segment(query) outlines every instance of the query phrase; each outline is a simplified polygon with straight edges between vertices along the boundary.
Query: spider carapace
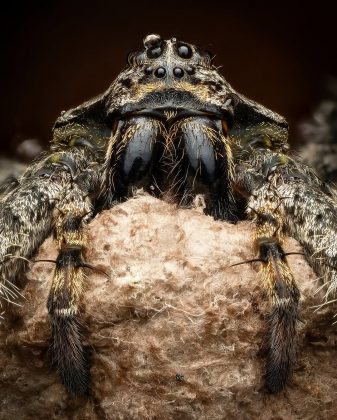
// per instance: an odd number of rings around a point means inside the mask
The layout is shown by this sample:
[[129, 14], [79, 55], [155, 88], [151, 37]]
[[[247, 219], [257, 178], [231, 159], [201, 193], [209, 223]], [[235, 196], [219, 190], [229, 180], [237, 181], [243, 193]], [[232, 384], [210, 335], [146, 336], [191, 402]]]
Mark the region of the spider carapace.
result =
[[52, 335], [51, 351], [62, 382], [72, 392], [82, 394], [88, 391], [90, 368], [82, 341], [81, 308], [85, 270], [91, 267], [85, 262], [84, 251], [87, 246], [86, 225], [95, 214], [129, 197], [135, 187], [141, 187], [158, 197], [167, 198], [181, 205], [190, 205], [195, 194], [204, 194], [205, 212], [218, 219], [234, 222], [249, 217], [256, 225], [254, 241], [261, 267], [262, 282], [270, 302], [266, 340], [266, 388], [271, 392], [279, 392], [286, 385], [295, 357], [296, 328], [300, 295], [282, 247], [284, 235], [293, 236], [301, 243], [308, 260], [327, 286], [327, 297], [335, 293], [337, 260], [336, 237], [337, 216], [335, 192], [320, 181], [313, 171], [294, 159], [288, 152], [288, 125], [282, 117], [236, 92], [220, 74], [212, 62], [212, 55], [178, 39], [163, 40], [159, 35], [147, 35], [143, 48], [128, 55], [128, 63], [105, 93], [61, 115], [55, 123], [51, 149], [29, 166], [21, 179], [7, 181], [0, 189], [0, 296], [11, 301], [17, 292], [16, 280], [45, 238], [53, 232], [59, 251], [48, 301]]

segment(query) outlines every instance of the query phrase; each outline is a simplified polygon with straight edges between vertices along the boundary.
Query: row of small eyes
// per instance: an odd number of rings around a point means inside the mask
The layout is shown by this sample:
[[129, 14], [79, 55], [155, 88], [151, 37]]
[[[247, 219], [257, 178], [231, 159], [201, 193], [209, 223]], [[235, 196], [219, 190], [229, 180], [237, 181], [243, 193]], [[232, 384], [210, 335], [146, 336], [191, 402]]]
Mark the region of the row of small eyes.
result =
[[[167, 72], [165, 68], [161, 66], [156, 68], [155, 70], [150, 66], [145, 68], [145, 74], [149, 76], [153, 73], [157, 78], [161, 78], [165, 77]], [[183, 77], [185, 72], [184, 71], [181, 67], [175, 67], [173, 70], [173, 75], [178, 78], [182, 78]], [[187, 74], [191, 75], [194, 74], [194, 69], [191, 67], [187, 67], [185, 70]]]
[[[188, 45], [182, 44], [177, 46], [177, 52], [179, 56], [179, 57], [184, 59], [188, 59], [192, 57], [192, 50]], [[158, 45], [154, 47], [147, 50], [147, 54], [148, 58], [153, 59], [160, 57], [163, 51], [162, 45]]]

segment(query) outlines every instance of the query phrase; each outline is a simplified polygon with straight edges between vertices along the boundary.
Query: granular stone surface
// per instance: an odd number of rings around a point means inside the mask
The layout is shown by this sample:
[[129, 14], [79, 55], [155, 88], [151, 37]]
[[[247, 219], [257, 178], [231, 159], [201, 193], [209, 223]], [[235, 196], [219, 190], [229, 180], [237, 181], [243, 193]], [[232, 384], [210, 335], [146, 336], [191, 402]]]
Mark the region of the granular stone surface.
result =
[[[97, 216], [88, 226], [89, 242], [86, 257], [87, 262], [105, 272], [88, 270], [83, 300], [84, 340], [91, 359], [91, 382], [88, 396], [75, 397], [64, 389], [50, 360], [48, 349], [50, 333], [46, 303], [55, 264], [41, 262], [33, 264], [27, 274], [20, 307], [5, 305], [5, 319], [0, 331], [0, 419], [200, 419], [333, 419], [337, 414], [336, 328], [333, 324], [336, 308], [328, 305], [316, 310], [312, 307], [322, 302], [322, 295], [315, 292], [320, 284], [301, 255], [288, 256], [288, 260], [302, 293], [301, 316], [303, 322], [299, 323], [298, 356], [294, 372], [286, 390], [276, 395], [268, 395], [263, 388], [264, 359], [261, 349], [268, 306], [268, 301], [259, 276], [259, 263], [243, 264], [233, 268], [229, 265], [256, 257], [252, 243], [253, 225], [247, 221], [235, 225], [214, 220], [199, 209], [182, 209], [146, 195], [141, 195]], [[56, 259], [57, 251], [50, 237], [43, 245], [35, 259]], [[292, 238], [284, 246], [286, 252], [301, 252], [301, 248]]]

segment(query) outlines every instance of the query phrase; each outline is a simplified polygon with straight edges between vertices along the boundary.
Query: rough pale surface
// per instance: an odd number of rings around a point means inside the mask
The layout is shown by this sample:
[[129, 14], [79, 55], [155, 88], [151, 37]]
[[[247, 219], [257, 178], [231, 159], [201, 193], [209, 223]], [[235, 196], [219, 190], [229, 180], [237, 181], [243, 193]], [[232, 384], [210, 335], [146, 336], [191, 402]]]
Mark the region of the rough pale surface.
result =
[[[248, 222], [231, 225], [203, 215], [200, 209], [180, 209], [151, 197], [140, 196], [101, 214], [90, 223], [87, 261], [108, 273], [109, 278], [98, 272], [88, 271], [87, 286], [83, 302], [86, 327], [85, 341], [91, 354], [91, 387], [89, 396], [75, 398], [64, 389], [50, 363], [48, 352], [49, 327], [46, 304], [54, 264], [40, 263], [32, 264], [23, 293], [22, 307], [5, 308], [7, 320], [1, 329], [0, 384], [0, 419], [244, 419], [325, 419], [336, 418], [337, 409], [336, 328], [332, 325], [335, 308], [328, 306], [314, 312], [313, 306], [321, 303], [321, 295], [314, 293], [319, 284], [302, 256], [289, 256], [289, 262], [299, 283], [303, 298], [301, 309], [303, 323], [299, 325], [299, 354], [294, 374], [286, 390], [277, 395], [268, 395], [263, 390], [264, 360], [260, 350], [268, 307], [258, 274], [259, 264], [255, 263], [229, 268], [231, 264], [255, 257], [252, 247], [252, 225]], [[56, 253], [52, 240], [48, 239], [43, 245], [37, 258], [55, 259]], [[301, 251], [299, 245], [292, 239], [284, 245], [287, 252]]]

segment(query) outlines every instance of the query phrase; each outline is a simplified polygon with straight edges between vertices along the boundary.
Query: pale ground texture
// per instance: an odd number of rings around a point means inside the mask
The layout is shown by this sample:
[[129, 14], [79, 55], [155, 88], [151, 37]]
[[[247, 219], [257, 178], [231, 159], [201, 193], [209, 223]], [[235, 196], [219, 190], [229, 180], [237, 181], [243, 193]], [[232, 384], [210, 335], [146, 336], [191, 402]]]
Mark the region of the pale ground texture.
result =
[[[49, 263], [35, 263], [28, 274], [28, 281], [23, 290], [22, 308], [5, 308], [7, 320], [1, 328], [0, 343], [0, 419], [94, 419], [332, 419], [337, 417], [337, 369], [336, 326], [332, 325], [337, 308], [327, 307], [315, 312], [312, 306], [320, 304], [322, 297], [314, 294], [319, 283], [301, 255], [290, 256], [289, 260], [303, 295], [301, 314], [303, 322], [299, 325], [298, 358], [293, 376], [286, 390], [277, 395], [268, 395], [263, 389], [264, 360], [260, 350], [268, 305], [258, 275], [259, 263], [247, 264], [229, 268], [230, 264], [255, 257], [251, 238], [253, 230], [249, 222], [232, 225], [204, 216], [200, 209], [180, 209], [151, 197], [142, 195], [97, 216], [90, 224], [87, 261], [108, 273], [109, 278], [100, 273], [89, 271], [83, 304], [86, 327], [85, 341], [91, 354], [91, 384], [89, 396], [74, 397], [64, 389], [50, 363], [48, 352], [49, 329], [46, 302], [54, 265]], [[43, 245], [37, 258], [55, 259], [56, 253], [52, 240], [48, 239]], [[288, 240], [284, 247], [287, 252], [301, 251], [295, 240]]]

